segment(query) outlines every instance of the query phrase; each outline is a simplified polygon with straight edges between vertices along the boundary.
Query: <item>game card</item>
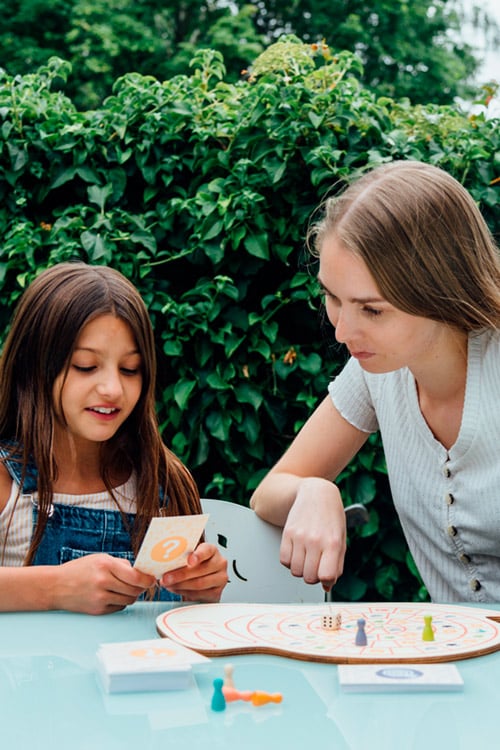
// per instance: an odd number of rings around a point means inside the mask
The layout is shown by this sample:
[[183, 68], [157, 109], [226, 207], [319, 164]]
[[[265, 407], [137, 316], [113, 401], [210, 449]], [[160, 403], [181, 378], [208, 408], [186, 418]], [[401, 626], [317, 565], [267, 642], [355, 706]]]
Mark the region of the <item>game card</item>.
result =
[[209, 515], [207, 514], [185, 516], [153, 518], [147, 531], [136, 559], [134, 567], [142, 572], [150, 574], [159, 579], [168, 571], [184, 566], [190, 553], [194, 550], [203, 532]]

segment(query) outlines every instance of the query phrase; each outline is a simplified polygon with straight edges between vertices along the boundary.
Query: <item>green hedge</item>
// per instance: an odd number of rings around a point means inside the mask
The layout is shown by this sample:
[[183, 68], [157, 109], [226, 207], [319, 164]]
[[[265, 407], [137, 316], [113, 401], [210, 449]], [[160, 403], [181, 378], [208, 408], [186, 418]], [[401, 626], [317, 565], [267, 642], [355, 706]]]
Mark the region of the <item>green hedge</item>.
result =
[[[328, 381], [347, 358], [322, 320], [313, 262], [304, 250], [304, 236], [312, 214], [321, 200], [354, 172], [391, 159], [414, 158], [439, 164], [463, 182], [480, 205], [493, 230], [498, 228], [499, 122], [438, 106], [411, 107], [406, 101], [378, 100], [358, 83], [359, 61], [347, 52], [334, 57], [286, 39], [267, 50], [247, 82], [225, 84], [223, 60], [217, 52], [202, 50], [193, 61], [192, 74], [162, 81], [132, 73], [116, 81], [113, 94], [99, 110], [79, 113], [63, 92], [69, 64], [55, 58], [35, 75], [14, 78], [0, 74], [0, 321], [4, 330], [16, 299], [35, 273], [56, 262], [76, 258], [120, 268], [140, 289], [152, 315], [160, 354], [159, 415], [165, 439], [193, 471], [202, 493], [246, 504], [259, 479], [279, 456], [325, 392]], [[346, 571], [335, 592], [341, 599], [418, 599], [426, 596], [406, 547], [391, 503], [383, 454], [378, 436], [373, 436], [340, 478], [346, 503], [364, 502], [372, 511], [369, 524], [350, 538]]]

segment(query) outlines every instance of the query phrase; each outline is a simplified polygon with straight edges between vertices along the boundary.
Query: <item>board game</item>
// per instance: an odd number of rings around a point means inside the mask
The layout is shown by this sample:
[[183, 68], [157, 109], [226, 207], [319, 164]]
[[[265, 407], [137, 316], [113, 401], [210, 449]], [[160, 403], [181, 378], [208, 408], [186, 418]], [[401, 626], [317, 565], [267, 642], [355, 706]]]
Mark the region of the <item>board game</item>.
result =
[[[219, 604], [189, 605], [165, 612], [156, 619], [157, 633], [208, 656], [219, 656], [244, 653], [268, 653], [304, 660], [337, 663], [415, 663], [452, 661], [478, 656], [500, 650], [500, 611], [455, 605], [408, 603], [351, 603], [304, 605], [253, 604]], [[365, 621], [366, 645], [356, 645], [356, 634], [360, 618]], [[423, 640], [424, 618], [432, 618], [433, 640]], [[334, 615], [340, 623], [338, 629], [332, 630], [324, 628], [325, 616]]]

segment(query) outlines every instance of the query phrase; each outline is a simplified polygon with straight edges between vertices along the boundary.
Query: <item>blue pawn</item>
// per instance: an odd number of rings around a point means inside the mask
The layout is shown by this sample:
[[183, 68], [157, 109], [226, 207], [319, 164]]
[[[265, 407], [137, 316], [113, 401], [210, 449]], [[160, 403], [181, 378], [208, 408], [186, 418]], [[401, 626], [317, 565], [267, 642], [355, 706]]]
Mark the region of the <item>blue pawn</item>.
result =
[[365, 627], [366, 623], [365, 619], [361, 618], [357, 620], [358, 628], [355, 639], [355, 645], [360, 646], [367, 646], [367, 639], [365, 631]]
[[222, 690], [223, 684], [223, 679], [217, 678], [213, 680], [214, 693], [212, 697], [211, 706], [212, 711], [221, 711], [225, 710], [226, 706], [226, 701]]

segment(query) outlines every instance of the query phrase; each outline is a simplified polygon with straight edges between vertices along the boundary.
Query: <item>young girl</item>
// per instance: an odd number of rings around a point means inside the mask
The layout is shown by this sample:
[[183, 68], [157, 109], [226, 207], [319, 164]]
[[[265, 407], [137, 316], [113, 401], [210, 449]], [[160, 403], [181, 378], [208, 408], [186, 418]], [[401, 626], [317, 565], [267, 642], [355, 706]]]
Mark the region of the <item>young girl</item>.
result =
[[[147, 309], [134, 286], [114, 269], [77, 263], [60, 263], [39, 275], [25, 292], [18, 304], [0, 362], [0, 610], [62, 609], [97, 614], [116, 611], [135, 601], [155, 584], [154, 578], [133, 568], [131, 564], [153, 516], [201, 513], [198, 491], [189, 472], [161, 441], [155, 414], [156, 349]], [[215, 546], [202, 542], [189, 557], [187, 566], [164, 575], [160, 598], [217, 601], [227, 580], [226, 563]]]
[[304, 426], [292, 444], [254, 493], [251, 503], [259, 515], [284, 528], [280, 560], [296, 575], [330, 588], [342, 573], [345, 550], [345, 523], [341, 499], [333, 481], [374, 431], [381, 430], [392, 494], [410, 549], [433, 601], [500, 601], [500, 263], [498, 250], [470, 194], [443, 170], [423, 163], [402, 161], [379, 167], [352, 184], [342, 195], [327, 202], [325, 216], [312, 232], [319, 259], [319, 281], [324, 293], [326, 310], [339, 342], [345, 344], [351, 356], [342, 373], [329, 385], [329, 393]]

